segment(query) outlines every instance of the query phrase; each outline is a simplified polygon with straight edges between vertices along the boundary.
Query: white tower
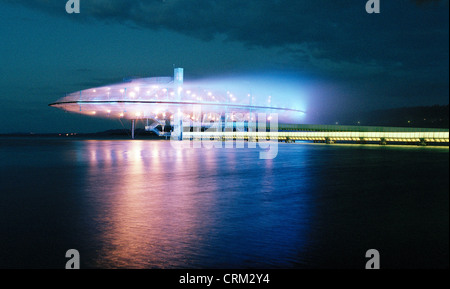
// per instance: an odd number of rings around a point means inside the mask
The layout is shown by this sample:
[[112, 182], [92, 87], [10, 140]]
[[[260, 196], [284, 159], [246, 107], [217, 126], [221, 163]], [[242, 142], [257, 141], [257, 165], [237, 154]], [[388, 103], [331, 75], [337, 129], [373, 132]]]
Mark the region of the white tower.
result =
[[175, 85], [182, 85], [184, 80], [184, 69], [182, 68], [175, 68], [174, 71], [174, 81]]

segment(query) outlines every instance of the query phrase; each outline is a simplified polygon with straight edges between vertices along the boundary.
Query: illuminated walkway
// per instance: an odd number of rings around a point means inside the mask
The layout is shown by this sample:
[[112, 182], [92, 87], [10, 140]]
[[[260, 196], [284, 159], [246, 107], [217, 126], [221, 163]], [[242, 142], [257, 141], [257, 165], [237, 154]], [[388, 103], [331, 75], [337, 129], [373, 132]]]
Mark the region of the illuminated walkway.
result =
[[281, 125], [278, 132], [252, 132], [244, 131], [204, 132], [183, 132], [183, 139], [204, 139], [208, 138], [221, 139], [240, 139], [249, 140], [269, 139], [288, 142], [303, 141], [309, 141], [330, 143], [341, 142], [374, 143], [386, 144], [393, 143], [414, 143], [424, 145], [428, 143], [449, 143], [449, 130], [443, 129], [398, 128], [390, 127], [373, 127], [351, 126], [298, 125]]

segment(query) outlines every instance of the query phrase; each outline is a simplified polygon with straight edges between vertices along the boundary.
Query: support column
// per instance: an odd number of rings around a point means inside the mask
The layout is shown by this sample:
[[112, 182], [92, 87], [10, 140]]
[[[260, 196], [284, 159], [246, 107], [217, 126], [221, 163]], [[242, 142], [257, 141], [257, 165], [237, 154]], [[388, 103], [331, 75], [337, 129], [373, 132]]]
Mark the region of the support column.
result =
[[178, 140], [181, 141], [183, 140], [183, 121], [181, 118], [179, 121], [179, 126], [180, 130], [179, 131]]
[[135, 128], [136, 120], [133, 119], [131, 125], [131, 138], [134, 139], [135, 139]]
[[171, 135], [171, 139], [175, 140], [175, 139], [180, 141], [183, 140], [183, 121], [180, 109], [178, 109], [178, 111], [174, 116], [173, 126], [173, 130]]

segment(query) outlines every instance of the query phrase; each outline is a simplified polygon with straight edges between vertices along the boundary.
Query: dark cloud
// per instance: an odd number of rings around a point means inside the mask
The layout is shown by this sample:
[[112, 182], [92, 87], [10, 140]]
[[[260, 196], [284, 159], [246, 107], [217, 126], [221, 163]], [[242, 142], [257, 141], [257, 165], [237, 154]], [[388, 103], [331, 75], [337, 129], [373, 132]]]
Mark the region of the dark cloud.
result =
[[[225, 41], [236, 41], [251, 47], [261, 47], [265, 48], [282, 47], [288, 51], [299, 65], [308, 65], [329, 70], [333, 73], [350, 69], [355, 74], [360, 67], [362, 73], [383, 71], [393, 66], [406, 65], [421, 51], [428, 48], [429, 57], [442, 59], [442, 51], [448, 51], [448, 27], [443, 29], [442, 20], [437, 13], [417, 14], [416, 7], [410, 3], [423, 4], [427, 2], [445, 3], [449, 1], [429, 0], [410, 0], [384, 1], [382, 15], [368, 15], [365, 11], [365, 1], [345, 0], [336, 1], [324, 0], [307, 1], [303, 0], [156, 0], [81, 0], [81, 15], [67, 15], [61, 1], [37, 0], [0, 0], [5, 2], [18, 3], [37, 9], [81, 21], [97, 20], [108, 23], [120, 23], [140, 28], [154, 30], [165, 29], [207, 41], [219, 37]], [[442, 40], [447, 44], [429, 45], [437, 40]], [[432, 59], [421, 57], [425, 63], [429, 63]], [[363, 68], [367, 64], [369, 68]]]
[[[312, 1], [282, 0], [269, 0], [265, 1], [255, 0], [226, 0], [99, 0], [85, 1], [81, 0], [81, 14], [73, 17], [78, 20], [95, 19], [113, 23], [125, 23], [151, 29], [166, 29], [208, 40], [218, 35], [225, 35], [231, 40], [235, 40], [254, 45], [273, 46], [326, 39], [334, 34], [329, 29], [333, 24], [326, 20], [339, 9], [348, 9], [356, 6], [352, 0], [330, 1], [320, 0]], [[45, 11], [49, 13], [65, 14], [64, 5], [57, 1], [39, 0], [24, 0], [20, 1], [12, 0], [3, 0], [4, 2], [17, 3]]]
[[[366, 25], [370, 23], [364, 11], [364, 1], [344, 0], [337, 1], [321, 0], [310, 1], [292, 0], [226, 0], [95, 0], [87, 1], [81, 0], [81, 7], [82, 13], [72, 17], [79, 20], [96, 19], [112, 23], [125, 23], [151, 29], [166, 29], [208, 40], [220, 35], [225, 35], [229, 39], [252, 45], [269, 46], [278, 46], [308, 42], [334, 41], [342, 36], [341, 31], [353, 31], [346, 29], [354, 25]], [[59, 1], [37, 0], [3, 0], [4, 2], [19, 3], [51, 13], [65, 14], [64, 7]], [[440, 0], [411, 0], [417, 3], [436, 2]], [[383, 4], [387, 7], [394, 4]]]
[[[251, 48], [281, 48], [281, 52], [291, 56], [294, 65], [304, 68], [312, 72], [316, 70], [323, 74], [339, 75], [345, 77], [351, 75], [371, 76], [388, 72], [403, 74], [397, 70], [429, 69], [430, 65], [436, 66], [448, 60], [448, 9], [439, 5], [448, 6], [448, 1], [432, 0], [408, 0], [382, 1], [382, 15], [370, 15], [365, 12], [365, 0], [342, 0], [338, 1], [318, 0], [195, 0], [81, 0], [81, 15], [66, 15], [64, 1], [34, 0], [0, 0], [4, 2], [17, 3], [52, 14], [68, 17], [77, 21], [90, 21], [95, 20], [107, 23], [118, 23], [143, 29], [160, 30], [168, 30], [207, 41], [217, 38], [225, 40], [239, 42]], [[419, 6], [436, 7], [425, 13]], [[413, 5], [412, 4], [437, 3], [437, 5]], [[439, 69], [444, 71], [448, 66]]]
[[415, 3], [420, 5], [421, 4], [433, 3], [434, 1], [434, 3], [438, 2], [442, 2], [446, 0], [413, 0], [414, 3], [415, 1]]

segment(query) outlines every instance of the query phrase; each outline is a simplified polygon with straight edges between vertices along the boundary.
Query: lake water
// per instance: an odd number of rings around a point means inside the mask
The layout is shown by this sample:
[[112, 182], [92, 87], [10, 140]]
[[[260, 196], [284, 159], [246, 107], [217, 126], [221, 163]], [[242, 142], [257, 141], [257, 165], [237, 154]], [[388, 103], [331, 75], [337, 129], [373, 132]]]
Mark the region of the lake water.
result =
[[380, 251], [382, 268], [449, 268], [449, 149], [408, 146], [297, 144], [279, 144], [279, 154], [274, 160], [260, 160], [258, 149], [174, 149], [168, 141], [132, 140], [96, 140], [52, 138], [0, 138], [0, 268], [65, 268], [65, 251], [76, 248], [81, 254], [81, 268], [354, 268], [363, 269], [367, 261], [365, 254], [369, 248]]

